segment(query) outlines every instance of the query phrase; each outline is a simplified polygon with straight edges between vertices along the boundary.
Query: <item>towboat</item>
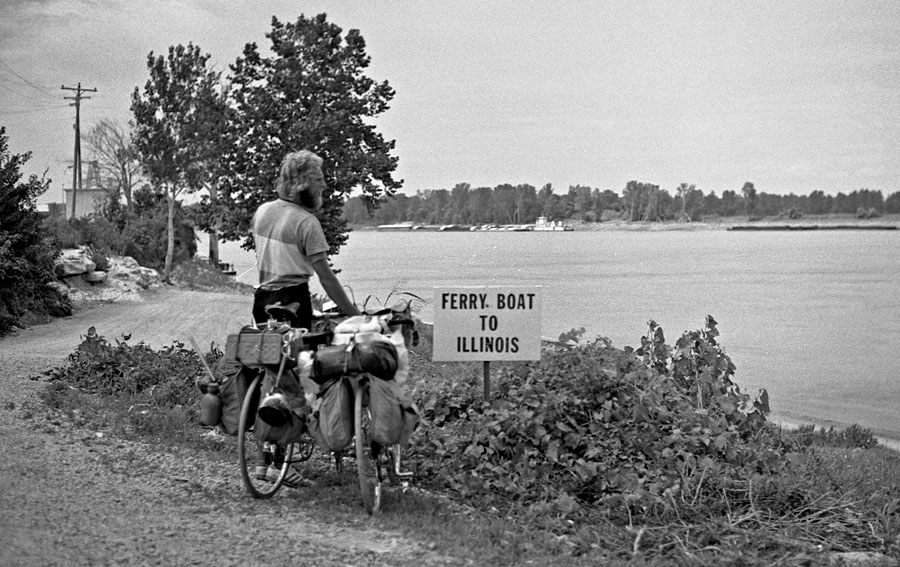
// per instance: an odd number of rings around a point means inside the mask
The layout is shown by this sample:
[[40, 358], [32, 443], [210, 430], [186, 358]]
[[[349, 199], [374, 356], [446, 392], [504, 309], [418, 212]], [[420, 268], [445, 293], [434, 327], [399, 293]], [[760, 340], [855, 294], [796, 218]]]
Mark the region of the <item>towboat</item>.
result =
[[534, 231], [572, 231], [573, 229], [570, 225], [565, 225], [559, 221], [548, 221], [547, 217], [541, 215], [536, 221], [533, 228]]

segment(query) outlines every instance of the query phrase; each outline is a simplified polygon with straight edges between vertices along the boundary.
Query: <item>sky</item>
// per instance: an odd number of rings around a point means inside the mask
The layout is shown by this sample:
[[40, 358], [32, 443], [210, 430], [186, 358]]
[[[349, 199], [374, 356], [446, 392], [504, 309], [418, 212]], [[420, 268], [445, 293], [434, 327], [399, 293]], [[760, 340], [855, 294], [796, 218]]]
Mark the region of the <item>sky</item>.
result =
[[322, 13], [345, 30], [360, 29], [372, 61], [366, 75], [378, 81], [387, 80], [397, 93], [389, 109], [375, 121], [384, 138], [396, 141], [397, 172], [407, 194], [468, 183], [473, 187], [528, 183], [538, 188], [550, 183], [560, 195], [576, 184], [620, 192], [631, 179], [672, 191], [683, 182], [705, 192], [739, 191], [748, 180], [761, 192], [777, 194], [846, 193], [865, 188], [891, 194], [900, 190], [900, 2], [811, 0], [793, 1], [601, 1], [455, 0], [449, 3], [408, 0], [341, 1], [173, 0], [1, 0], [0, 5], [0, 117], [13, 153], [33, 152], [25, 174], [46, 172], [54, 180], [44, 200], [59, 201], [73, 155], [75, 111], [61, 86], [98, 89], [81, 106], [82, 134], [104, 117], [128, 124], [131, 92], [146, 83], [148, 53], [165, 54], [171, 45], [194, 43], [211, 56], [211, 65], [225, 73], [247, 43], [254, 42], [265, 52], [273, 15], [283, 22]]

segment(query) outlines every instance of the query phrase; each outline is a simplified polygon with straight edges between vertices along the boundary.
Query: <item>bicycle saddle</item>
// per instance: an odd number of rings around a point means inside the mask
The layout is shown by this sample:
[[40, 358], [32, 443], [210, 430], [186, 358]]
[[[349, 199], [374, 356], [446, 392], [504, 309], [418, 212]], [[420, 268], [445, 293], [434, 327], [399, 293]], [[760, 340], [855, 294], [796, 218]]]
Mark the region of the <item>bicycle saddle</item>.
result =
[[273, 304], [267, 305], [265, 308], [266, 313], [272, 318], [278, 320], [288, 320], [297, 317], [297, 313], [300, 307], [299, 302], [293, 302], [284, 306], [280, 301]]

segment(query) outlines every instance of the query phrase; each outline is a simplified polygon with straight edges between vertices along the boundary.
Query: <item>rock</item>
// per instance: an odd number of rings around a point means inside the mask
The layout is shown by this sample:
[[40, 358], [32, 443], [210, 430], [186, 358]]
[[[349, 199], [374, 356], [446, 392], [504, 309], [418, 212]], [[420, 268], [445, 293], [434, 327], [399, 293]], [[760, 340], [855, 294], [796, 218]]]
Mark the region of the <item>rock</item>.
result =
[[51, 281], [48, 285], [53, 288], [57, 290], [62, 296], [67, 296], [70, 288], [65, 284], [59, 281]]
[[[135, 258], [111, 256], [107, 258], [108, 270], [96, 270], [96, 265], [88, 259], [86, 250], [64, 250], [62, 257], [57, 260], [55, 270], [61, 281], [55, 283], [73, 302], [90, 301], [142, 301], [140, 291], [153, 289], [162, 285], [157, 271], [139, 265]], [[82, 278], [74, 278], [79, 274]]]
[[99, 283], [105, 281], [107, 278], [107, 273], [103, 271], [94, 270], [82, 274], [82, 278], [86, 281], [93, 284]]
[[85, 250], [80, 249], [78, 250], [69, 250], [63, 251], [62, 256], [56, 260], [54, 268], [55, 272], [58, 277], [63, 278], [78, 275], [95, 270], [97, 265], [89, 259]]
[[132, 270], [143, 269], [133, 257], [124, 256], [116, 258], [115, 264], [116, 264], [118, 268], [124, 271]]

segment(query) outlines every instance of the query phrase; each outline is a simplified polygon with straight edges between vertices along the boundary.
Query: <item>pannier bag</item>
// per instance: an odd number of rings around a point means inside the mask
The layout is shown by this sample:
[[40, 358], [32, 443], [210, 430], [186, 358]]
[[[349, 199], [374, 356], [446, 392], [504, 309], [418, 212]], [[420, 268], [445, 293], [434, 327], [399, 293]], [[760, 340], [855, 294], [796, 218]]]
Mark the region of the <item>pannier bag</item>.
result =
[[419, 422], [418, 412], [413, 402], [404, 395], [399, 384], [393, 380], [384, 380], [374, 379], [369, 381], [369, 406], [372, 422], [372, 437], [374, 441], [385, 446], [396, 444], [405, 445]]
[[279, 364], [282, 357], [283, 335], [287, 328], [278, 330], [258, 329], [251, 326], [245, 326], [236, 334], [231, 334], [227, 336], [224, 355], [226, 361], [237, 361], [247, 366], [256, 367]]
[[[255, 422], [255, 431], [258, 437], [265, 441], [287, 444], [298, 442], [306, 430], [306, 418], [310, 411], [302, 392], [297, 376], [291, 371], [284, 372], [276, 385], [276, 375], [270, 372], [266, 374], [260, 390], [262, 394], [258, 404]], [[267, 422], [262, 407], [273, 394], [278, 395], [279, 400], [283, 402], [283, 408], [286, 412], [281, 416], [285, 419], [278, 422]]]
[[323, 385], [317, 405], [318, 410], [314, 412], [310, 421], [310, 428], [318, 446], [328, 452], [341, 451], [348, 447], [353, 437], [354, 419], [353, 396], [351, 387], [346, 378], [341, 377]]
[[345, 374], [366, 372], [384, 380], [392, 379], [398, 368], [398, 355], [396, 347], [390, 342], [383, 340], [372, 340], [367, 342], [328, 346], [320, 348], [315, 354], [310, 377], [317, 383], [321, 385], [329, 380]]
[[387, 341], [393, 344], [397, 352], [397, 368], [390, 376], [400, 384], [404, 384], [409, 374], [408, 347], [405, 326], [397, 326], [392, 329], [388, 323], [392, 314], [382, 315], [363, 315], [350, 317], [340, 323], [334, 330], [333, 345], [359, 344], [371, 341]]
[[[224, 379], [220, 385], [219, 394], [222, 404], [222, 409], [220, 427], [228, 435], [237, 435], [241, 408], [250, 384], [257, 374], [256, 370], [244, 367], [241, 363], [234, 361], [223, 361]], [[254, 419], [252, 412], [249, 418]]]
[[372, 340], [372, 341], [356, 343], [350, 353], [350, 357], [361, 370], [383, 380], [392, 380], [398, 368], [398, 355], [396, 347], [390, 342], [382, 340]]
[[343, 345], [323, 346], [314, 354], [310, 376], [313, 381], [320, 385], [339, 377], [347, 372], [348, 346]]

